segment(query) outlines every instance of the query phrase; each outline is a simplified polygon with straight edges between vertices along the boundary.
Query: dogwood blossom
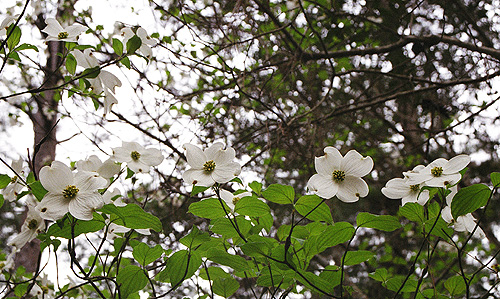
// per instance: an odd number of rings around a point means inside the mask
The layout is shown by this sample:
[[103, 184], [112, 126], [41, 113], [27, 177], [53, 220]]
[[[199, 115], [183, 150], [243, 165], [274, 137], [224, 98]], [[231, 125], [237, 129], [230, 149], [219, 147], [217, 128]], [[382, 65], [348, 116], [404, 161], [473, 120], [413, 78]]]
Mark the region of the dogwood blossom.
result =
[[16, 16], [7, 16], [0, 24], [0, 36], [2, 36], [7, 34], [7, 30], [10, 26], [11, 24], [15, 22], [18, 17], [18, 15], [14, 15]]
[[351, 150], [343, 157], [337, 149], [332, 147], [326, 147], [324, 150], [325, 155], [320, 157], [315, 157], [315, 168], [317, 172], [309, 180], [307, 184], [308, 189], [322, 198], [330, 198], [337, 196], [341, 201], [348, 202], [354, 202], [368, 194], [368, 186], [365, 181], [360, 178], [370, 173], [373, 167], [373, 160], [369, 157], [364, 157], [355, 150]]
[[233, 148], [229, 147], [225, 149], [223, 143], [217, 142], [208, 148], [203, 150], [196, 146], [191, 144], [184, 144], [183, 146], [186, 151], [187, 162], [191, 168], [184, 172], [182, 176], [185, 181], [190, 184], [209, 187], [217, 183], [226, 183], [241, 173], [241, 167], [238, 163], [233, 161], [235, 158], [235, 152]]
[[91, 155], [87, 160], [80, 160], [76, 162], [77, 169], [80, 170], [94, 173], [105, 179], [107, 183], [109, 183], [109, 179], [120, 172], [120, 166], [113, 161], [114, 160], [109, 159], [103, 162], [95, 155]]
[[236, 195], [224, 189], [220, 189], [220, 193], [219, 193], [221, 198], [227, 205], [231, 210], [232, 211], [234, 211], [235, 205], [240, 199], [248, 196], [252, 196], [252, 193], [247, 191], [237, 194]]
[[68, 212], [77, 219], [86, 220], [91, 220], [93, 217], [92, 212], [97, 209], [103, 206], [104, 203], [101, 195], [97, 190], [107, 186], [107, 182], [93, 172], [81, 171], [76, 173], [72, 173], [71, 169], [63, 163], [58, 161], [53, 161], [50, 167], [46, 166], [41, 169], [39, 175], [41, 184], [48, 192], [37, 207], [43, 219], [56, 220], [61, 218]]
[[113, 148], [113, 155], [111, 158], [118, 162], [126, 162], [128, 167], [135, 172], [149, 172], [149, 168], [152, 166], [157, 166], [163, 162], [164, 158], [160, 150], [152, 148], [145, 148], [139, 144], [135, 142], [128, 142], [122, 141], [122, 147], [117, 148]]
[[[450, 187], [451, 193], [447, 195], [446, 200], [447, 206], [444, 207], [442, 211], [441, 216], [445, 222], [452, 224], [455, 231], [462, 232], [466, 231], [468, 232], [472, 232], [476, 226], [475, 219], [471, 213], [465, 214], [467, 215], [460, 216], [455, 220], [452, 215], [451, 210], [451, 204], [454, 197], [458, 192], [457, 186], [453, 186], [451, 189]], [[484, 231], [478, 226], [474, 233], [473, 237], [480, 238], [485, 238]]]
[[59, 41], [76, 42], [79, 35], [86, 30], [85, 26], [78, 24], [74, 24], [67, 27], [63, 28], [57, 20], [53, 18], [47, 18], [46, 21], [47, 26], [41, 31], [47, 34], [49, 36], [45, 39], [48, 41]]
[[404, 173], [407, 178], [410, 185], [414, 185], [423, 183], [427, 186], [434, 187], [445, 187], [448, 185], [455, 185], [461, 178], [461, 174], [458, 172], [463, 169], [470, 163], [471, 159], [468, 155], [459, 155], [449, 160], [449, 161], [443, 158], [439, 158], [430, 163], [430, 164], [417, 172], [410, 172]]
[[11, 166], [14, 171], [15, 171], [16, 175], [11, 178], [11, 182], [2, 190], [2, 194], [5, 200], [11, 201], [15, 201], [17, 198], [17, 196], [24, 187], [25, 187], [23, 183], [19, 177], [17, 175], [18, 175], [20, 175], [24, 174], [23, 167], [23, 163], [24, 163], [22, 158], [20, 158], [16, 161], [13, 161]]
[[36, 210], [37, 202], [33, 198], [29, 197], [27, 202], [28, 210], [26, 218], [21, 228], [21, 232], [14, 237], [8, 244], [16, 248], [16, 250], [20, 250], [25, 244], [33, 240], [37, 235], [45, 230], [45, 223], [40, 214], [38, 210]]
[[[108, 71], [101, 69], [97, 77], [95, 78], [88, 78], [89, 81], [95, 94], [104, 94], [104, 115], [110, 112], [112, 105], [117, 104], [118, 102], [114, 95], [116, 87], [121, 87], [122, 85], [121, 81], [113, 74]], [[99, 67], [99, 62], [95, 56], [90, 48], [86, 48], [83, 52], [79, 50], [73, 50], [72, 52], [75, 57], [78, 65], [86, 69], [90, 68]]]
[[124, 40], [124, 44], [126, 44], [129, 39], [136, 35], [141, 39], [141, 47], [137, 50], [145, 56], [145, 57], [150, 58], [152, 55], [152, 51], [151, 47], [156, 45], [158, 43], [147, 34], [146, 30], [141, 27], [139, 27], [136, 32], [136, 33], [133, 32], [131, 28], [123, 28], [121, 31], [121, 35], [123, 36]]
[[[399, 178], [395, 178], [388, 181], [385, 187], [380, 190], [387, 197], [393, 199], [402, 199], [402, 206], [409, 202], [413, 202], [418, 203], [421, 205], [425, 205], [429, 199], [429, 190], [422, 190], [423, 184], [418, 184], [412, 185], [408, 184], [408, 179]], [[410, 172], [417, 172], [425, 167], [422, 165], [418, 165]]]

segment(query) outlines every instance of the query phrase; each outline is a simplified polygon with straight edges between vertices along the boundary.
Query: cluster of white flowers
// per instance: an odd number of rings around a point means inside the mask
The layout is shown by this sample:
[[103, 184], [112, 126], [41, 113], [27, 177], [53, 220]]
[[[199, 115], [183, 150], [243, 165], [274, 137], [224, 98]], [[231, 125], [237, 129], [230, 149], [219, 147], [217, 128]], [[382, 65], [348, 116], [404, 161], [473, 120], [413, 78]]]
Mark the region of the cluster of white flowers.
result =
[[[93, 212], [105, 204], [112, 203], [118, 206], [125, 205], [121, 200], [111, 201], [113, 197], [120, 195], [118, 190], [107, 191], [101, 194], [109, 185], [112, 178], [120, 172], [121, 166], [115, 162], [125, 162], [130, 169], [135, 172], [149, 172], [150, 167], [160, 165], [164, 158], [161, 152], [157, 149], [145, 148], [134, 142], [123, 142], [122, 147], [113, 148], [114, 155], [107, 160], [103, 162], [94, 154], [87, 159], [76, 162], [76, 172], [72, 171], [70, 167], [59, 161], [52, 162], [51, 166], [46, 166], [41, 169], [39, 175], [40, 182], [47, 192], [40, 203], [29, 197], [28, 202], [28, 214], [19, 234], [13, 237], [9, 244], [14, 247], [16, 251], [21, 249], [26, 243], [31, 241], [41, 232], [45, 230], [45, 220], [58, 220], [65, 216], [68, 212], [74, 217], [81, 220], [93, 220]], [[4, 196], [9, 200], [16, 200], [17, 192], [25, 186], [15, 176], [9, 185], [3, 190]], [[111, 223], [109, 231], [115, 233], [128, 231], [129, 229]], [[22, 174], [22, 159], [13, 162], [13, 168], [18, 174]], [[150, 234], [149, 230], [137, 230], [143, 234]]]
[[[98, 95], [103, 95], [104, 99], [104, 115], [107, 115], [111, 110], [111, 106], [119, 102], [115, 96], [115, 88], [122, 86], [122, 82], [114, 75], [108, 71], [101, 70], [96, 78], [86, 78], [90, 83], [94, 93]], [[85, 26], [79, 24], [75, 24], [64, 27], [55, 19], [49, 17], [46, 21], [47, 26], [41, 31], [47, 34], [46, 41], [58, 41], [77, 42], [79, 35], [86, 30]], [[157, 41], [151, 38], [143, 28], [139, 27], [135, 32], [130, 28], [125, 28], [121, 30], [124, 44], [135, 35], [141, 39], [141, 45], [137, 51], [148, 58], [152, 58], [152, 51], [151, 47], [156, 45]], [[99, 67], [99, 61], [94, 57], [93, 52], [89, 47], [83, 51], [76, 49], [71, 52], [77, 60], [77, 64], [85, 69]], [[16, 18], [12, 17], [8, 17], [1, 23], [0, 36]]]
[[[446, 196], [446, 204], [448, 205], [443, 208], [442, 217], [446, 222], [452, 224], [456, 231], [465, 231], [472, 232], [476, 225], [474, 217], [471, 213], [453, 219], [451, 212], [451, 203], [458, 190], [456, 185], [461, 179], [460, 171], [464, 169], [471, 161], [469, 155], [459, 155], [449, 160], [442, 158], [438, 158], [426, 166], [418, 165], [410, 171], [403, 173], [404, 178], [395, 178], [388, 181], [385, 187], [381, 190], [384, 195], [392, 199], [402, 199], [403, 206], [407, 203], [417, 203], [424, 206], [430, 198], [429, 189], [423, 189], [424, 186], [450, 189], [451, 193]], [[473, 235], [480, 238], [484, 237], [484, 232], [478, 227]]]

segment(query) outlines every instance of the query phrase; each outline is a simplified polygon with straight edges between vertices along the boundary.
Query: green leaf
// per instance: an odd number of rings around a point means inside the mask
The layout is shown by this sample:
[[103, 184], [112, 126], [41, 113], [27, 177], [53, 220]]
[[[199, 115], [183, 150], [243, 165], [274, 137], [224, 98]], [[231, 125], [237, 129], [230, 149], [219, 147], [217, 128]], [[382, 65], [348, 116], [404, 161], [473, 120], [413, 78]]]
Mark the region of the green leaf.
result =
[[293, 187], [284, 185], [276, 184], [271, 184], [266, 190], [262, 191], [262, 194], [265, 199], [272, 202], [280, 204], [292, 204], [294, 203], [294, 199], [295, 193]]
[[384, 282], [388, 280], [389, 278], [387, 269], [383, 268], [379, 268], [374, 272], [369, 274], [369, 277], [375, 280], [380, 282]]
[[313, 221], [324, 221], [333, 224], [333, 220], [330, 209], [326, 203], [322, 199], [316, 195], [306, 195], [299, 198], [295, 204], [295, 208], [300, 215], [304, 216], [308, 215], [306, 218]]
[[142, 289], [146, 286], [148, 282], [148, 278], [140, 267], [132, 265], [129, 265], [124, 268], [120, 270], [117, 276], [116, 280], [120, 287], [121, 298], [128, 298], [131, 294], [136, 292]]
[[330, 247], [343, 243], [351, 239], [355, 231], [354, 227], [350, 223], [344, 222], [339, 222], [327, 227], [324, 232], [309, 239], [304, 243], [304, 247], [314, 254], [319, 253]]
[[47, 192], [48, 192], [42, 185], [39, 181], [35, 181], [34, 183], [28, 184], [30, 189], [35, 197], [36, 197], [38, 201], [41, 201]]
[[122, 56], [123, 54], [123, 43], [119, 40], [115, 38], [113, 38], [112, 41], [112, 47], [115, 52], [118, 56]]
[[35, 50], [37, 52], [39, 52], [38, 48], [35, 45], [24, 43], [15, 48], [15, 51], [20, 51], [28, 49]]
[[66, 68], [69, 73], [74, 75], [76, 71], [77, 63], [76, 59], [71, 53], [67, 55], [66, 60]]
[[234, 278], [230, 277], [225, 277], [223, 278], [217, 278], [213, 280], [212, 288], [214, 293], [221, 296], [225, 298], [227, 298], [232, 295], [240, 288], [240, 284]]
[[194, 225], [191, 231], [188, 235], [187, 235], [180, 239], [180, 243], [191, 249], [193, 249], [202, 244], [211, 240], [211, 238], [209, 234], [201, 231], [195, 226]]
[[498, 172], [493, 172], [490, 174], [490, 178], [492, 183], [494, 187], [496, 187], [500, 186], [500, 173]]
[[357, 226], [362, 227], [371, 228], [384, 231], [393, 231], [401, 227], [401, 225], [397, 218], [397, 217], [389, 215], [374, 215], [366, 212], [362, 212], [357, 215]]
[[205, 191], [211, 187], [200, 186], [194, 185], [193, 186], [191, 193], [191, 196], [193, 196], [197, 194]]
[[21, 31], [19, 27], [16, 26], [15, 27], [13, 23], [8, 29], [9, 35], [11, 31], [12, 32], [7, 41], [7, 47], [11, 50], [12, 50], [19, 44], [21, 36]]
[[133, 256], [136, 261], [143, 266], [145, 266], [151, 263], [161, 257], [164, 251], [162, 247], [159, 244], [154, 247], [151, 247], [144, 243], [140, 242], [135, 246], [133, 248]]
[[129, 39], [126, 44], [127, 53], [129, 54], [133, 54], [141, 47], [142, 43], [141, 39], [136, 35], [135, 35]]
[[411, 221], [413, 221], [422, 224], [425, 222], [424, 209], [424, 207], [417, 203], [406, 203], [405, 205], [399, 208], [399, 213], [404, 217]]
[[263, 216], [270, 213], [270, 209], [268, 205], [263, 201], [251, 196], [247, 196], [242, 198], [236, 202], [235, 207], [235, 212], [239, 214], [248, 216], [255, 217]]
[[212, 228], [211, 226], [211, 231], [217, 234], [219, 234], [228, 239], [231, 238], [238, 238], [239, 235], [233, 225], [233, 223], [245, 237], [252, 227], [251, 221], [245, 219], [245, 216], [240, 215], [232, 219], [232, 225], [228, 218], [221, 218], [213, 219], [211, 222]]
[[186, 250], [181, 250], [174, 253], [167, 261], [165, 269], [158, 274], [158, 280], [163, 281], [169, 281], [172, 286], [176, 286], [186, 279], [190, 278], [198, 269], [202, 262], [200, 255], [195, 252], [190, 252]]
[[11, 179], [8, 175], [2, 174], [0, 174], [0, 189], [2, 189], [6, 187], [10, 184], [11, 180]]
[[262, 187], [262, 183], [256, 182], [258, 181], [254, 181], [252, 182], [248, 185], [251, 189], [253, 191], [259, 196], [261, 195]]
[[366, 261], [370, 259], [375, 255], [373, 252], [364, 250], [359, 250], [357, 251], [347, 251], [345, 259], [344, 264], [349, 266], [350, 265], [354, 265], [359, 264]]
[[[135, 172], [131, 170], [131, 169], [127, 167], [127, 174], [125, 179], [128, 179], [134, 176]], [[97, 102], [96, 101], [97, 105], [95, 108], [97, 111], [99, 103]]]
[[129, 69], [131, 69], [131, 65], [130, 61], [128, 57], [125, 57], [120, 60], [120, 61], [123, 65]]
[[424, 225], [425, 229], [427, 232], [434, 226], [434, 227], [431, 233], [432, 234], [436, 236], [438, 236], [446, 240], [451, 236], [454, 232], [452, 228], [448, 227], [448, 223], [446, 223], [439, 215], [439, 219], [438, 219], [436, 224], [434, 225], [434, 221], [435, 223], [438, 216], [437, 214], [435, 217], [430, 219], [426, 221]]
[[0, 194], [0, 209], [3, 205], [5, 200], [2, 194]]
[[[301, 275], [296, 274], [295, 279], [303, 284], [307, 287], [312, 291], [318, 292], [317, 288], [327, 293], [331, 293], [333, 290], [334, 286], [331, 282], [324, 279], [310, 272], [307, 272], [301, 269], [297, 269], [300, 274], [303, 274]], [[315, 287], [311, 286], [314, 285]]]
[[72, 222], [74, 223], [74, 235], [75, 237], [81, 234], [98, 231], [104, 228], [105, 224], [104, 219], [100, 214], [94, 212], [94, 216], [93, 220], [88, 221], [80, 220], [75, 219], [72, 215], [68, 215], [59, 220], [48, 228], [46, 234], [50, 236], [66, 238], [71, 240], [72, 236], [71, 230]]
[[113, 204], [108, 204], [99, 210], [107, 214], [111, 214], [116, 215], [119, 219], [114, 221], [116, 224], [125, 226], [125, 227], [133, 229], [152, 229], [158, 232], [162, 231], [162, 224], [160, 220], [155, 216], [151, 214], [146, 212], [139, 206], [135, 204], [128, 204], [122, 207], [118, 207]]
[[486, 205], [490, 197], [491, 191], [489, 187], [483, 184], [474, 184], [476, 185], [469, 186], [459, 190], [457, 194], [455, 195], [451, 204], [451, 209], [453, 218], [456, 219], [460, 216], [468, 214], [473, 212], [482, 207]]
[[80, 78], [90, 78], [88, 79], [96, 78], [100, 73], [100, 67], [98, 66], [90, 68], [84, 70], [80, 75]]
[[453, 276], [446, 280], [445, 284], [444, 284], [446, 289], [450, 292], [451, 297], [457, 296], [463, 294], [466, 290], [466, 286], [464, 280], [462, 276]]
[[227, 278], [232, 276], [219, 267], [208, 267], [208, 268], [201, 270], [199, 275], [200, 277], [201, 278], [205, 280], [213, 280], [219, 278]]
[[248, 263], [242, 256], [232, 255], [223, 250], [217, 248], [213, 248], [208, 251], [206, 255], [207, 259], [219, 264], [223, 265], [228, 266], [237, 271], [241, 270], [242, 271], [248, 269]]
[[[193, 214], [199, 217], [204, 218], [212, 219], [224, 217], [226, 216], [226, 213], [222, 207], [219, 199], [213, 198], [209, 198], [190, 204], [188, 211]], [[228, 213], [230, 211], [227, 209]]]

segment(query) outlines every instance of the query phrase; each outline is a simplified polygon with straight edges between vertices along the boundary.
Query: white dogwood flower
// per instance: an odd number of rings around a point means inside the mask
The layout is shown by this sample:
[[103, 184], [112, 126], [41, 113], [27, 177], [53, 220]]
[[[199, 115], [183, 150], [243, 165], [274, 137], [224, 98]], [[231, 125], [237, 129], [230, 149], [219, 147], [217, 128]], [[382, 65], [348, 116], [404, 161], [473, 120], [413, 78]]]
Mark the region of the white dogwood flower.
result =
[[12, 169], [15, 171], [15, 175], [11, 178], [11, 182], [2, 190], [2, 194], [5, 200], [11, 201], [15, 201], [17, 198], [17, 196], [22, 190], [25, 186], [23, 182], [21, 180], [17, 175], [22, 175], [24, 174], [23, 167], [23, 163], [24, 163], [22, 158], [20, 158], [16, 161], [13, 161], [11, 165]]
[[468, 155], [459, 155], [449, 160], [449, 161], [443, 158], [439, 158], [430, 163], [429, 165], [417, 172], [410, 172], [404, 173], [407, 178], [410, 185], [414, 185], [423, 183], [427, 186], [434, 187], [445, 187], [448, 185], [453, 185], [460, 181], [461, 177], [460, 171], [466, 167], [470, 163], [471, 159]]
[[145, 148], [139, 144], [135, 142], [123, 142], [121, 147], [113, 149], [113, 154], [112, 159], [118, 162], [126, 162], [128, 167], [135, 172], [141, 172], [145, 173], [149, 172], [150, 167], [159, 165], [163, 162], [164, 158], [160, 150], [152, 148]]
[[[111, 110], [112, 105], [119, 103], [114, 95], [116, 87], [122, 87], [122, 82], [115, 75], [108, 71], [101, 69], [100, 72], [96, 78], [86, 78], [90, 83], [94, 93], [99, 95], [103, 92], [104, 100], [104, 115], [108, 114]], [[78, 65], [86, 69], [97, 67], [100, 65], [97, 59], [90, 48], [86, 48], [83, 52], [79, 50], [73, 50], [72, 52], [75, 57]]]
[[109, 179], [119, 173], [120, 169], [120, 165], [116, 164], [113, 160], [109, 159], [103, 162], [95, 155], [93, 155], [86, 159], [88, 160], [80, 160], [76, 162], [76, 166], [79, 171], [83, 171], [92, 172], [96, 174], [105, 179], [107, 183], [109, 183]]
[[326, 147], [324, 150], [325, 155], [320, 157], [315, 157], [315, 168], [317, 173], [310, 178], [307, 184], [308, 189], [322, 198], [330, 198], [337, 196], [341, 201], [348, 202], [354, 202], [368, 194], [368, 186], [365, 181], [360, 178], [370, 173], [373, 167], [373, 161], [370, 156], [364, 157], [354, 150], [349, 151], [344, 158], [337, 149], [332, 147]]
[[232, 211], [234, 211], [235, 205], [240, 199], [245, 197], [252, 196], [252, 193], [247, 191], [237, 194], [236, 195], [226, 190], [222, 189], [220, 189], [220, 193], [219, 193], [221, 198], [227, 205], [231, 210]]
[[47, 34], [49, 36], [45, 39], [48, 41], [59, 41], [76, 42], [79, 35], [86, 30], [85, 26], [78, 24], [74, 24], [67, 27], [63, 28], [57, 20], [53, 18], [47, 18], [46, 21], [47, 26], [41, 31]]
[[45, 223], [40, 214], [38, 210], [36, 210], [37, 202], [33, 198], [29, 197], [27, 202], [28, 208], [27, 216], [21, 228], [21, 232], [14, 237], [14, 238], [7, 244], [16, 248], [16, 250], [20, 250], [25, 244], [33, 240], [37, 235], [45, 230]]
[[10, 26], [11, 24], [15, 23], [15, 22], [18, 17], [18, 15], [13, 15], [15, 16], [7, 16], [0, 24], [0, 36], [8, 35], [7, 34], [7, 30]]
[[39, 175], [41, 184], [48, 192], [37, 207], [43, 219], [56, 220], [61, 218], [68, 212], [77, 219], [86, 220], [91, 220], [93, 217], [92, 213], [97, 209], [102, 207], [104, 203], [101, 195], [97, 190], [107, 186], [107, 182], [93, 172], [80, 171], [76, 173], [72, 173], [71, 169], [63, 163], [54, 160], [50, 167], [46, 166], [41, 169]]
[[[385, 187], [380, 190], [387, 197], [393, 199], [402, 199], [402, 206], [409, 202], [413, 202], [418, 203], [421, 205], [425, 205], [429, 199], [429, 190], [421, 190], [424, 184], [418, 184], [412, 185], [408, 184], [408, 179], [395, 178], [388, 181]], [[410, 172], [418, 172], [425, 167], [422, 165], [418, 165]]]
[[186, 151], [187, 162], [191, 168], [185, 171], [182, 176], [185, 181], [190, 184], [209, 187], [217, 183], [226, 183], [241, 173], [241, 167], [238, 163], [233, 161], [235, 158], [235, 150], [228, 146], [225, 150], [223, 144], [218, 142], [203, 151], [197, 146], [190, 144], [184, 144], [183, 146]]
[[141, 45], [138, 51], [146, 57], [148, 58], [152, 57], [152, 51], [151, 47], [156, 45], [158, 43], [147, 34], [146, 30], [141, 27], [139, 27], [135, 33], [133, 32], [131, 28], [123, 28], [121, 31], [121, 35], [123, 36], [124, 40], [124, 44], [126, 44], [129, 39], [136, 35], [141, 39]]

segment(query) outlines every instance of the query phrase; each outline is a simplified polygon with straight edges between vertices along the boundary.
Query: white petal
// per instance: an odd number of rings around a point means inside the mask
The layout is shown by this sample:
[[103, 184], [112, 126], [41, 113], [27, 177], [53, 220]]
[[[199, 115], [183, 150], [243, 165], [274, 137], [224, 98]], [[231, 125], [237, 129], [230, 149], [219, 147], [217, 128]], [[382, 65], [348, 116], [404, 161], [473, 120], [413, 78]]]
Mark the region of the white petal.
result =
[[53, 161], [50, 167], [45, 165], [40, 171], [39, 175], [41, 184], [47, 191], [56, 193], [60, 193], [64, 190], [67, 185], [73, 185], [74, 181], [73, 173], [69, 167], [63, 163], [58, 161]]
[[341, 162], [343, 158], [341, 154], [336, 148], [332, 147], [326, 147], [324, 150], [325, 156], [327, 156], [327, 160], [331, 162], [328, 163], [332, 163], [334, 169], [340, 169]]
[[350, 150], [343, 158], [341, 166], [341, 170], [344, 170], [345, 174], [353, 176], [362, 177], [370, 173], [373, 167], [373, 161], [370, 156], [364, 157], [355, 150]]
[[93, 218], [92, 213], [97, 209], [101, 208], [104, 203], [102, 196], [96, 192], [97, 193], [79, 193], [74, 199], [69, 202], [69, 211], [71, 215], [78, 219], [83, 220], [92, 220]]
[[87, 160], [80, 160], [76, 162], [77, 169], [80, 170], [84, 171], [97, 172], [98, 168], [102, 165], [102, 161], [95, 155], [91, 155]]
[[140, 160], [146, 164], [150, 166], [156, 166], [162, 163], [164, 159], [164, 157], [161, 152], [160, 150], [153, 148], [149, 148], [144, 150], [141, 154]]
[[127, 162], [127, 166], [133, 171], [137, 173], [137, 172], [142, 173], [148, 173], [150, 169], [150, 166], [146, 164], [141, 160], [143, 159], [140, 159], [136, 161], [132, 160]]
[[53, 220], [55, 221], [62, 218], [68, 211], [69, 200], [63, 197], [62, 193], [56, 194], [49, 192], [44, 197], [42, 201], [37, 205], [36, 210], [40, 211], [40, 216], [44, 219]]
[[451, 215], [451, 210], [450, 206], [445, 206], [447, 207], [444, 207], [441, 213], [441, 215], [444, 221], [448, 223], [451, 223], [453, 220], [452, 213]]
[[23, 230], [12, 239], [8, 244], [10, 246], [16, 247], [17, 249], [21, 249], [25, 244], [33, 240], [37, 235], [36, 231], [34, 230], [25, 230], [27, 229]]
[[47, 26], [41, 31], [46, 33], [50, 36], [54, 36], [57, 37], [59, 33], [64, 32], [64, 30], [63, 28], [57, 20], [53, 18], [47, 18], [45, 22], [46, 22]]
[[425, 184], [430, 187], [446, 187], [446, 185], [450, 184], [452, 185], [456, 183], [461, 179], [461, 175], [458, 173], [454, 173], [456, 174], [442, 175], [438, 177], [433, 177], [429, 180], [425, 181]]
[[234, 162], [220, 166], [216, 166], [215, 170], [211, 173], [212, 178], [218, 183], [225, 183], [230, 181], [231, 180], [241, 172], [241, 168], [239, 164], [235, 162]]
[[113, 92], [115, 92], [115, 87], [119, 87], [122, 86], [122, 82], [113, 74], [107, 71], [103, 70], [101, 70], [100, 74], [99, 72], [99, 77], [101, 80], [104, 86], [111, 90]]
[[207, 154], [207, 159], [212, 160], [214, 161], [216, 165], [221, 165], [231, 163], [235, 158], [235, 150], [230, 147], [224, 150], [220, 150], [215, 152], [213, 157], [212, 157]]
[[209, 148], [205, 149], [204, 152], [208, 160], [213, 160], [219, 155], [219, 151], [220, 151], [224, 148], [224, 144], [220, 142], [215, 142], [217, 143], [212, 144]]
[[422, 190], [417, 196], [417, 203], [418, 203], [423, 206], [425, 205], [430, 198], [429, 190]]
[[220, 192], [220, 196], [222, 200], [226, 203], [229, 208], [233, 211], [235, 206], [233, 202], [234, 198], [233, 194], [227, 190], [221, 189]]
[[109, 159], [102, 163], [102, 165], [98, 168], [97, 172], [103, 177], [107, 179], [108, 179], [119, 173], [120, 169], [120, 165], [119, 165], [112, 160], [110, 159]]
[[318, 174], [325, 176], [332, 176], [334, 170], [338, 170], [340, 168], [335, 166], [341, 163], [336, 163], [335, 158], [331, 155], [326, 154], [323, 156], [319, 157], [315, 157], [315, 169]]
[[82, 193], [89, 192], [94, 192], [107, 186], [109, 182], [104, 178], [100, 176], [95, 172], [78, 171], [75, 175], [75, 186], [79, 189], [79, 193], [84, 192]]
[[70, 26], [69, 26], [63, 30], [70, 34], [68, 35], [73, 37], [79, 35], [86, 30], [86, 27], [80, 24], [74, 24]]
[[106, 115], [110, 112], [113, 105], [118, 103], [118, 101], [112, 93], [112, 92], [107, 89], [104, 89], [104, 104], [103, 102], [104, 108], [104, 113], [102, 114]]
[[140, 46], [139, 50], [144, 56], [148, 58], [152, 57], [153, 51], [152, 53], [152, 49], [149, 46], [144, 43], [142, 43], [141, 48]]
[[202, 169], [204, 164], [208, 161], [206, 154], [198, 147], [194, 145], [187, 143], [183, 145], [183, 147], [186, 151], [186, 155], [187, 161], [188, 164], [195, 169]]
[[408, 185], [404, 179], [399, 178], [395, 178], [390, 180], [389, 180], [384, 188], [382, 188], [381, 192], [387, 197], [393, 199], [397, 199], [402, 198], [406, 196], [410, 193], [410, 185]]
[[348, 202], [354, 202], [359, 200], [359, 197], [363, 197], [367, 196], [369, 191], [368, 186], [365, 181], [358, 177], [350, 176], [346, 176], [344, 180], [339, 185], [339, 189], [336, 195], [341, 201]]
[[324, 176], [320, 174], [314, 174], [309, 180], [307, 184], [307, 188], [312, 192], [323, 198], [329, 199], [336, 195], [338, 191], [338, 184], [336, 184], [330, 176]]
[[204, 170], [194, 169], [190, 169], [186, 171], [185, 171], [182, 176], [185, 182], [189, 184], [201, 186], [205, 186], [209, 187], [213, 185], [215, 182], [211, 175], [206, 173]]
[[443, 173], [446, 174], [456, 173], [462, 170], [463, 169], [470, 163], [471, 159], [468, 155], [459, 155], [449, 160], [447, 164], [443, 167]]

